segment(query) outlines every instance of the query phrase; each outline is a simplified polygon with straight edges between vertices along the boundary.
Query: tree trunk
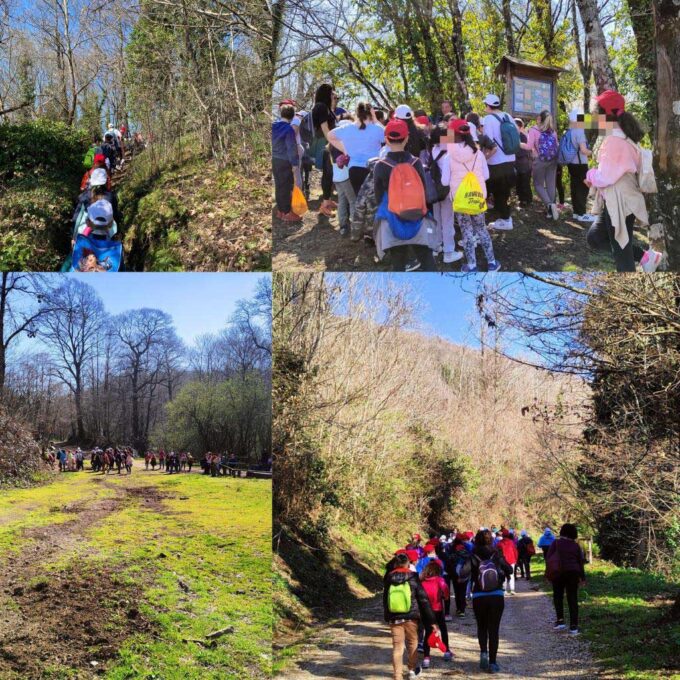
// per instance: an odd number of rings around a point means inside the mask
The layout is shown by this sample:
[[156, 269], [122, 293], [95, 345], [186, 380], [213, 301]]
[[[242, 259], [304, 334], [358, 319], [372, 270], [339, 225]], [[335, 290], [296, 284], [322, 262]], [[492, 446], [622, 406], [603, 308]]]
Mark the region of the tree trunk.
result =
[[599, 16], [596, 0], [576, 0], [583, 23], [586, 36], [586, 44], [589, 54], [598, 94], [608, 89], [616, 89], [616, 82], [612, 66], [608, 55], [606, 42]]
[[[655, 0], [653, 4], [654, 14], [656, 54], [656, 101], [657, 119], [655, 149], [658, 191], [659, 218], [664, 228], [667, 245], [669, 270], [678, 270], [680, 266], [680, 39], [680, 13], [675, 0]], [[654, 238], [656, 234], [653, 226], [650, 230], [650, 237]]]
[[517, 54], [512, 23], [511, 4], [511, 0], [502, 0], [502, 7], [505, 39], [507, 51], [510, 56], [517, 56]]

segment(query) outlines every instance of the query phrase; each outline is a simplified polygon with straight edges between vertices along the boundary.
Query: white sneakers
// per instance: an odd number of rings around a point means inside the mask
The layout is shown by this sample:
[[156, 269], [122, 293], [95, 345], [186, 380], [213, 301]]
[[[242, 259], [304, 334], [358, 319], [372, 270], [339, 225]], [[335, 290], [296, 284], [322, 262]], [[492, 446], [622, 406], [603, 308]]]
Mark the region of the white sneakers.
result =
[[552, 217], [555, 221], [559, 220], [560, 214], [557, 204], [553, 203], [549, 205], [549, 209], [551, 213]]
[[496, 230], [513, 230], [513, 224], [512, 217], [506, 219], [502, 219], [500, 218], [493, 222], [488, 225], [488, 228]]
[[577, 215], [579, 214], [573, 214], [573, 219], [577, 220], [575, 221], [586, 222], [591, 223], [596, 221], [597, 220], [597, 216], [589, 214]]
[[464, 256], [462, 252], [453, 250], [455, 251], [450, 252], [445, 250], [443, 257], [443, 262], [449, 264], [447, 263], [452, 263], [461, 260]]

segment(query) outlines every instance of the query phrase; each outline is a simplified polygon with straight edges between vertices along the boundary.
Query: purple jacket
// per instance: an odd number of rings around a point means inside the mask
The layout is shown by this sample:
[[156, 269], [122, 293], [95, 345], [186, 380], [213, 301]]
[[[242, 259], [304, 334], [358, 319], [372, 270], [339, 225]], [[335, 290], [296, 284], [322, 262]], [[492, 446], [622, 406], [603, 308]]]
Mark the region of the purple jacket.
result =
[[557, 549], [559, 552], [561, 566], [560, 573], [573, 572], [577, 572], [583, 580], [585, 579], [584, 562], [584, 557], [583, 552], [580, 546], [577, 542], [567, 538], [559, 537], [551, 544], [546, 557], [546, 563]]

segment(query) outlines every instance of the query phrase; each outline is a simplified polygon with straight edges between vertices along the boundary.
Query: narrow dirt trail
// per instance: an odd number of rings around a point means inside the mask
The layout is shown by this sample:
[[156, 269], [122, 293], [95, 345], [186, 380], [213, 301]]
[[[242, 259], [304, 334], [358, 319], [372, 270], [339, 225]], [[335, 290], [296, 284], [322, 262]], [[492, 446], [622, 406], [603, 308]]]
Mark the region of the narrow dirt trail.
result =
[[[582, 638], [573, 638], [564, 633], [555, 633], [552, 629], [554, 614], [550, 598], [530, 583], [518, 580], [516, 597], [506, 597], [498, 659], [502, 672], [494, 676], [501, 680], [522, 678], [533, 679], [587, 680], [597, 677], [599, 672], [589, 652], [587, 644]], [[343, 679], [380, 680], [392, 677], [391, 660], [391, 644], [388, 630], [383, 621], [381, 598], [375, 598], [356, 619], [339, 626], [323, 629], [303, 651], [300, 660], [281, 674], [286, 680]], [[479, 653], [474, 615], [469, 607], [464, 618], [447, 623], [454, 659], [451, 663], [444, 662], [439, 651], [432, 654], [432, 668], [423, 671], [421, 677], [425, 680], [440, 680], [451, 677], [471, 678], [488, 676], [479, 667]]]

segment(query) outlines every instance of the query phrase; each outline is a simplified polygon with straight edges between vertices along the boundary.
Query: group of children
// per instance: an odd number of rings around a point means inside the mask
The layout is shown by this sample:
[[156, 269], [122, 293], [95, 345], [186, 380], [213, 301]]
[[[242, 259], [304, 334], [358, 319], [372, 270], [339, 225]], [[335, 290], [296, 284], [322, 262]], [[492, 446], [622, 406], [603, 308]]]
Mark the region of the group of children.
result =
[[[276, 191], [277, 218], [289, 223], [302, 220], [290, 202], [295, 185], [308, 193], [310, 169], [315, 166], [322, 172], [320, 213], [330, 217], [336, 210], [341, 234], [375, 244], [379, 260], [389, 253], [394, 271], [435, 270], [439, 254], [446, 265], [464, 259], [462, 271], [477, 272], [477, 246], [481, 246], [490, 272], [500, 268], [488, 230], [513, 230], [511, 192], [515, 191], [521, 207], [533, 204], [532, 184], [549, 220], [559, 220], [564, 207], [562, 168], [568, 168], [574, 219], [589, 226], [586, 240], [592, 248], [610, 247], [618, 271], [635, 271], [636, 263], [649, 273], [657, 268], [662, 254], [633, 245], [633, 223], [649, 224], [643, 191], [655, 191], [652, 170], [645, 162], [646, 156], [638, 144], [644, 134], [638, 122], [625, 108], [625, 98], [617, 92], [607, 91], [596, 97], [598, 113], [590, 117], [573, 110], [567, 132], [559, 139], [551, 111], [541, 111], [528, 131], [524, 121], [503, 111], [499, 97], [491, 93], [484, 98], [485, 115], [470, 113], [458, 118], [451, 112], [451, 102], [444, 101], [441, 114], [431, 117], [402, 103], [390, 112], [360, 101], [353, 115], [337, 106], [337, 98], [330, 84], [318, 87], [312, 112], [296, 111], [295, 101], [284, 100], [272, 129], [273, 174]], [[588, 168], [593, 154], [586, 137], [586, 129], [596, 130], [605, 139], [598, 150], [598, 167]], [[493, 208], [499, 217], [487, 225], [485, 211]], [[590, 213], [586, 205], [592, 186], [593, 204]], [[338, 201], [331, 199], [334, 187]]]
[[[491, 673], [500, 672], [497, 657], [505, 594], [515, 595], [515, 579], [519, 577], [531, 580], [531, 559], [537, 553], [533, 541], [525, 529], [518, 533], [511, 528], [489, 529], [482, 526], [475, 536], [471, 531], [450, 533], [439, 536], [432, 534], [426, 544], [416, 532], [405, 547], [396, 551], [385, 570], [383, 596], [384, 619], [391, 629], [394, 679], [401, 680], [403, 672], [403, 654], [406, 649], [409, 678], [413, 679], [432, 665], [431, 650], [437, 648], [442, 651], [444, 662], [453, 660], [447, 624], [454, 619], [451, 613], [451, 598], [453, 594], [457, 618], [464, 618], [467, 601], [471, 600], [476, 621], [480, 653], [480, 668]], [[577, 542], [576, 525], [564, 524], [557, 540], [548, 527], [539, 542], [546, 560], [546, 575], [552, 582], [556, 615], [555, 630], [565, 630], [563, 600], [566, 592], [570, 615], [570, 634], [578, 635], [578, 585], [585, 580], [583, 552]]]

